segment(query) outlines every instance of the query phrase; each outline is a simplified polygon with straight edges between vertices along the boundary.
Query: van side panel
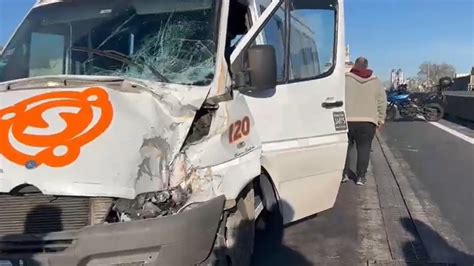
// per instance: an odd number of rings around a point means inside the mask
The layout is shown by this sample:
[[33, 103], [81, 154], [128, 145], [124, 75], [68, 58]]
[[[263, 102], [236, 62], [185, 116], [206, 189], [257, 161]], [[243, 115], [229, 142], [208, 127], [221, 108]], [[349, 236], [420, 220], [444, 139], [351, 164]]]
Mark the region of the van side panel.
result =
[[[335, 202], [339, 188], [340, 178], [347, 148], [346, 140], [345, 136], [327, 136], [325, 141], [320, 141], [313, 146], [301, 147], [296, 147], [284, 150], [271, 150], [275, 148], [270, 145], [263, 145], [267, 150], [263, 156], [262, 163], [275, 183], [280, 199], [284, 203], [280, 204], [285, 224], [331, 208]], [[334, 162], [339, 162], [339, 167], [334, 168]]]
[[[334, 71], [329, 75], [324, 77], [305, 80], [285, 82], [277, 86], [273, 92], [266, 95], [247, 95], [246, 98], [256, 123], [257, 130], [262, 140], [263, 148], [262, 164], [269, 172], [277, 189], [283, 208], [284, 221], [288, 223], [322, 211], [331, 208], [334, 204], [341, 180], [347, 149], [347, 130], [345, 120], [342, 129], [336, 125], [336, 119], [338, 115], [345, 119], [345, 110], [343, 105], [338, 105], [332, 108], [324, 107], [325, 103], [343, 102], [345, 98], [345, 51], [343, 1], [339, 0], [337, 11], [336, 57]], [[269, 6], [270, 0], [255, 0], [254, 6]], [[261, 10], [253, 10], [253, 17], [261, 16]], [[297, 25], [301, 30], [308, 31], [308, 25]], [[257, 43], [266, 38], [264, 34], [257, 38]], [[298, 49], [299, 45], [293, 48]]]

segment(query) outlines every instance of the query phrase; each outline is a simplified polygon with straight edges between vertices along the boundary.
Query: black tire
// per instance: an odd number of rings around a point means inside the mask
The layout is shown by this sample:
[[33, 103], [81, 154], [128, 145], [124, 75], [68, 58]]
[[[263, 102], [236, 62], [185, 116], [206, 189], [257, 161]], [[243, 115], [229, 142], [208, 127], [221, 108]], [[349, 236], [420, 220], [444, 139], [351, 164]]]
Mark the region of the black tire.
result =
[[254, 184], [256, 199], [260, 199], [263, 205], [263, 209], [258, 217], [256, 217], [256, 224], [257, 230], [266, 227], [269, 221], [274, 222], [274, 217], [281, 217], [278, 200], [276, 195], [275, 188], [269, 176], [264, 169], [261, 174]]
[[[261, 241], [263, 232], [263, 239], [271, 240], [263, 242], [266, 248], [269, 243], [281, 243], [283, 228], [283, 219], [279, 211], [279, 207], [273, 187], [268, 177], [262, 176], [254, 181], [253, 185], [249, 185], [239, 198], [234, 208], [229, 212], [225, 213], [218, 233], [216, 239], [214, 249], [208, 259], [198, 266], [209, 266], [250, 265], [254, 251], [256, 238], [258, 233]], [[255, 203], [260, 201], [261, 199], [264, 207], [258, 218], [255, 217]], [[271, 241], [276, 237], [280, 237], [280, 241]]]
[[400, 115], [403, 119], [410, 120], [412, 120], [416, 118], [417, 116], [417, 114], [415, 113], [407, 113], [401, 112]]
[[394, 121], [396, 117], [396, 108], [394, 106], [390, 105], [388, 107], [387, 105], [386, 114], [386, 120], [389, 121]]
[[231, 212], [227, 218], [226, 227], [225, 238], [227, 250], [227, 259], [228, 265], [237, 266], [245, 266], [250, 265], [252, 256], [253, 255], [255, 234], [255, 205], [254, 207], [255, 200], [253, 188], [250, 188], [246, 194], [238, 199], [235, 211]]
[[428, 103], [430, 104], [426, 104], [423, 108], [423, 112], [424, 118], [428, 121], [433, 122], [441, 120], [444, 116], [444, 109], [440, 104], [436, 103]]

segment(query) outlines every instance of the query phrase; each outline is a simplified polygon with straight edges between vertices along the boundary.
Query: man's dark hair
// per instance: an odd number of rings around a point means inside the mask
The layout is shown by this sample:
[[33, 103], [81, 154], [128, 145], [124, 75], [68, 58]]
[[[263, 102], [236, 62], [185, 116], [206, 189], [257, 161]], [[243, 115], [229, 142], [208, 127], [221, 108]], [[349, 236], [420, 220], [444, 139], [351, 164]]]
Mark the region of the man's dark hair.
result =
[[367, 69], [368, 67], [368, 61], [367, 59], [363, 57], [360, 57], [356, 59], [354, 67], [355, 66], [357, 68]]

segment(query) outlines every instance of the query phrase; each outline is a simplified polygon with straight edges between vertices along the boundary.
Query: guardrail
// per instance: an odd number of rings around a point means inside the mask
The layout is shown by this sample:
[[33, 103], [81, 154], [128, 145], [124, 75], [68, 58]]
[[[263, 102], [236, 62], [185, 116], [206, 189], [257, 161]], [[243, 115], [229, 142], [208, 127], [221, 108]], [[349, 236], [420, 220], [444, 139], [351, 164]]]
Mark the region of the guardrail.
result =
[[474, 91], [445, 91], [444, 94], [446, 97], [447, 105], [446, 109], [446, 113], [469, 121], [474, 121]]

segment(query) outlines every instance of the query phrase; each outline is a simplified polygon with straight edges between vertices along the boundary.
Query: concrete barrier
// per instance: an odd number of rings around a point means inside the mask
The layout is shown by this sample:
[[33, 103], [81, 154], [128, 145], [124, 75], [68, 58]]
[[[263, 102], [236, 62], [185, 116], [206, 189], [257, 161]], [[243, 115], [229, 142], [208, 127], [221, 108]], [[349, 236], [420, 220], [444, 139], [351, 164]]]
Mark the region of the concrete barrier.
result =
[[443, 93], [446, 97], [447, 105], [446, 109], [446, 113], [469, 121], [474, 121], [474, 91], [447, 91]]

